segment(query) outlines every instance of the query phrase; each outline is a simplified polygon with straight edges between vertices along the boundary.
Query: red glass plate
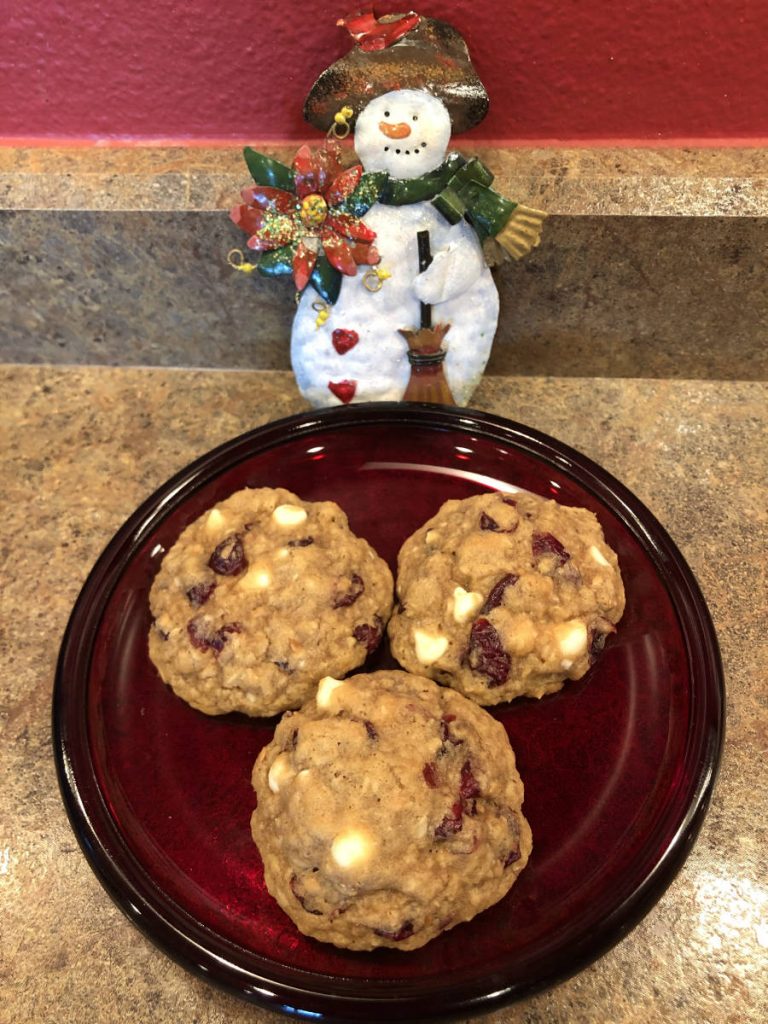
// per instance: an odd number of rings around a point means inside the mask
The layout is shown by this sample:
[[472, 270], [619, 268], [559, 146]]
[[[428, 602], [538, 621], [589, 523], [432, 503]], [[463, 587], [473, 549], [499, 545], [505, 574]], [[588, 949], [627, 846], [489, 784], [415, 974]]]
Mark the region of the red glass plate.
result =
[[[81, 846], [98, 877], [129, 918], [183, 966], [260, 1005], [305, 1017], [349, 1021], [433, 1019], [490, 1010], [573, 974], [619, 940], [658, 899], [687, 855], [709, 802], [720, 754], [723, 728], [723, 681], [716, 637], [697, 582], [664, 529], [625, 487], [588, 459], [549, 437], [491, 415], [435, 406], [375, 404], [307, 413], [267, 425], [221, 446], [178, 474], [143, 504], [117, 533], [93, 569], [73, 610], [60, 653], [53, 705], [54, 743], [62, 795]], [[258, 751], [271, 737], [275, 722], [234, 715], [211, 719], [189, 708], [161, 683], [147, 657], [148, 591], [164, 552], [199, 513], [241, 487], [283, 486], [308, 499], [334, 499], [347, 511], [352, 527], [394, 565], [399, 545], [447, 499], [512, 485], [594, 510], [620, 560], [627, 591], [627, 611], [599, 660], [584, 679], [541, 701], [524, 699], [493, 710], [510, 735], [525, 785], [525, 811], [533, 831], [535, 852], [517, 884], [498, 905], [414, 952], [350, 953], [303, 937], [267, 894], [248, 823], [254, 800], [248, 776]], [[393, 664], [386, 649], [374, 655], [367, 669]]]

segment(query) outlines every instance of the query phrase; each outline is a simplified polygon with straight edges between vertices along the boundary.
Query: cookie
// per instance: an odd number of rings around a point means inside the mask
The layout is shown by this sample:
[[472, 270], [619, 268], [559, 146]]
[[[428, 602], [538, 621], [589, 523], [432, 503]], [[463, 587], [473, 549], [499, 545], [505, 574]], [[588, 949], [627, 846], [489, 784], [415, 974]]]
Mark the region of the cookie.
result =
[[360, 665], [379, 642], [391, 610], [393, 585], [390, 569], [367, 542], [351, 533], [345, 513], [333, 502], [306, 502], [285, 489], [259, 488], [239, 491], [206, 512], [186, 529], [165, 556], [149, 597], [154, 622], [149, 634], [149, 653], [161, 676], [182, 699], [211, 716], [238, 710], [252, 716], [269, 716], [301, 705], [311, 694], [320, 678], [329, 674], [341, 676]]
[[532, 846], [530, 828], [522, 813], [523, 787], [505, 730], [487, 711], [453, 691], [438, 686], [431, 680], [399, 671], [381, 671], [340, 680], [329, 677], [320, 682], [316, 696], [297, 712], [287, 713], [278, 725], [272, 742], [260, 752], [251, 775], [258, 802], [250, 826], [263, 861], [268, 890], [302, 933], [347, 949], [368, 950], [383, 946], [406, 950], [417, 949], [444, 931], [469, 920], [504, 897], [528, 861]]
[[438, 513], [404, 542], [398, 556], [397, 591], [399, 603], [388, 627], [392, 653], [404, 668], [430, 676], [486, 706], [524, 696], [538, 697], [559, 690], [566, 679], [577, 680], [585, 674], [623, 613], [625, 597], [616, 554], [606, 543], [599, 522], [591, 512], [522, 492], [511, 495], [488, 493], [444, 503]]

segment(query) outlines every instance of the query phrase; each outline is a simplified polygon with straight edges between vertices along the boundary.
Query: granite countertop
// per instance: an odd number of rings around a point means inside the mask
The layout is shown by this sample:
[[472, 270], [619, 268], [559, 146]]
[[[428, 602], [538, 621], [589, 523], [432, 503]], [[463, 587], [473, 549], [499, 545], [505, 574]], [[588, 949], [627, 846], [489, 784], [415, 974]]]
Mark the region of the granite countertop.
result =
[[[79, 590], [102, 547], [142, 499], [193, 458], [246, 429], [304, 408], [288, 373], [61, 367], [13, 365], [0, 368], [2, 391], [3, 584], [0, 593], [4, 671], [0, 688], [0, 932], [0, 972], [4, 980], [1, 1017], [6, 1024], [182, 1022], [263, 1024], [281, 1019], [214, 989], [166, 958], [125, 919], [98, 883], [77, 846], [59, 796], [51, 751], [50, 712], [55, 662], [64, 627]], [[475, 396], [474, 407], [521, 421], [579, 449], [622, 480], [666, 526], [699, 579], [719, 635], [726, 672], [728, 731], [720, 777], [701, 835], [683, 869], [653, 911], [611, 951], [566, 983], [482, 1019], [499, 1024], [747, 1024], [768, 1019], [768, 987], [764, 970], [768, 945], [768, 824], [765, 768], [768, 727], [766, 704], [765, 475], [766, 385], [760, 382], [512, 377], [486, 377]]]
[[[768, 208], [768, 153], [763, 147], [636, 147], [616, 146], [570, 148], [473, 144], [462, 139], [458, 148], [466, 155], [476, 155], [495, 171], [495, 187], [504, 194], [546, 209], [551, 215], [720, 216], [764, 216]], [[158, 145], [100, 146], [0, 147], [0, 208], [12, 210], [86, 210], [202, 211], [228, 209], [244, 184], [242, 146], [232, 141], [216, 146], [170, 146]], [[300, 143], [278, 145], [250, 140], [250, 144], [281, 161], [290, 163]], [[318, 138], [306, 140], [316, 147]]]

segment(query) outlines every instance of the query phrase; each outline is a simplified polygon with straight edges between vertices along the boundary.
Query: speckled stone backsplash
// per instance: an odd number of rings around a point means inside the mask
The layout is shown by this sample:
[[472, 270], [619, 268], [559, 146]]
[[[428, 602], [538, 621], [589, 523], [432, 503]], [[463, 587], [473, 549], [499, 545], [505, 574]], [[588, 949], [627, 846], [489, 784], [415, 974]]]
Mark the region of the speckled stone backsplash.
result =
[[[478, 153], [497, 173], [497, 186], [507, 194], [551, 211], [540, 248], [520, 263], [507, 263], [495, 271], [502, 301], [500, 323], [488, 373], [523, 375], [764, 379], [768, 368], [768, 292], [765, 273], [768, 238], [768, 161], [764, 151], [561, 151], [484, 149]], [[238, 150], [0, 150], [0, 256], [5, 287], [0, 293], [0, 360], [9, 362], [287, 369], [294, 295], [289, 282], [239, 274], [226, 264], [227, 252], [245, 241], [226, 213], [249, 178]]]
[[[528, 259], [496, 270], [501, 299], [500, 324], [488, 371], [497, 374], [525, 374], [758, 379], [768, 370], [768, 296], [764, 272], [767, 221], [760, 218], [736, 218], [555, 216], [548, 220], [543, 244]], [[2, 276], [13, 283], [0, 304], [3, 327], [0, 359], [17, 362], [227, 367], [249, 369], [288, 369], [294, 293], [288, 281], [237, 273], [226, 264], [227, 252], [242, 239], [224, 212], [156, 212], [20, 211], [0, 213], [0, 231], [7, 264]]]

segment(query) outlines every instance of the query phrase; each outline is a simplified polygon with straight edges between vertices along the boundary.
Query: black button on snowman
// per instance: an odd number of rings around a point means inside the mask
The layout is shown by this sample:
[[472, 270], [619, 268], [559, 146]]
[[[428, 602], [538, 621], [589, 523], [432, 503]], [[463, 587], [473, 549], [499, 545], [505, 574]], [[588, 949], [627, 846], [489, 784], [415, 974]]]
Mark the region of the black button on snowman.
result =
[[[452, 134], [466, 130], [484, 118], [489, 102], [461, 36], [450, 25], [412, 13], [377, 19], [370, 8], [342, 20], [356, 42], [351, 51], [324, 72], [309, 93], [304, 112], [307, 121], [328, 134], [319, 152], [302, 146], [290, 168], [247, 148], [245, 157], [256, 184], [242, 191], [244, 203], [232, 209], [232, 219], [249, 234], [248, 247], [260, 254], [258, 264], [238, 264], [265, 274], [292, 274], [299, 296], [291, 337], [291, 362], [301, 394], [315, 407], [355, 402], [414, 400], [466, 406], [486, 367], [498, 321], [499, 299], [483, 250], [490, 244], [518, 259], [538, 244], [544, 213], [506, 200], [491, 188], [492, 175], [478, 160], [447, 152]], [[358, 165], [344, 169], [338, 138], [353, 129]]]

